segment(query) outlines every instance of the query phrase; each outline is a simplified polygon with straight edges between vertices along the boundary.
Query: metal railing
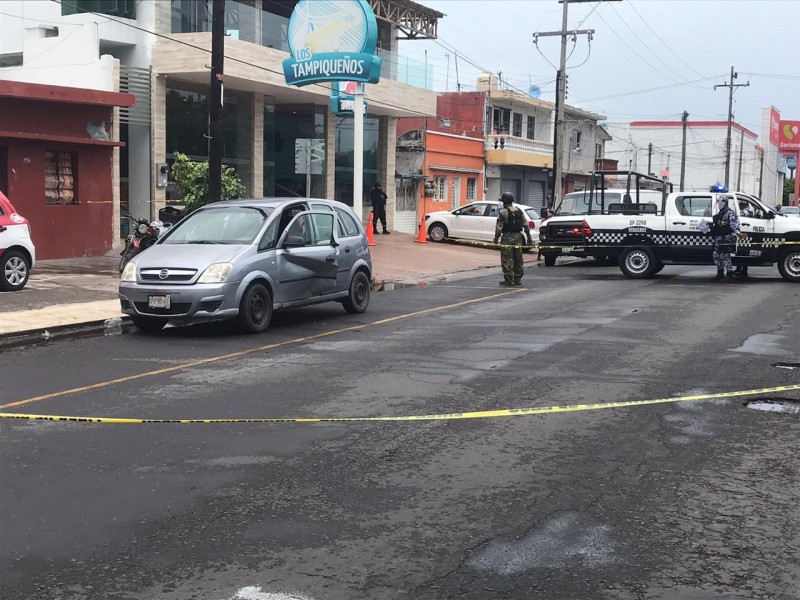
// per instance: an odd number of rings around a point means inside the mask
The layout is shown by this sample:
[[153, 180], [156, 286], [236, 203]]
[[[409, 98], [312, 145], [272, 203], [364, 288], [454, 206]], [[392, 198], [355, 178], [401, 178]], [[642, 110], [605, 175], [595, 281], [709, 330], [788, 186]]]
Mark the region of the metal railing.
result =
[[553, 151], [553, 144], [547, 142], [503, 134], [490, 134], [486, 136], [485, 145], [486, 150], [508, 150], [539, 154], [552, 155]]

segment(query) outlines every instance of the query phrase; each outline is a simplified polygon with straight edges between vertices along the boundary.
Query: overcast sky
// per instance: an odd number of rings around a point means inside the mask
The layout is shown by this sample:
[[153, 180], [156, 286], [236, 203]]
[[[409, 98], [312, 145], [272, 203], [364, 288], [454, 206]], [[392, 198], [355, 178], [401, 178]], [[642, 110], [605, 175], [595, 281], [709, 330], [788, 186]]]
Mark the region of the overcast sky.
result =
[[[751, 85], [734, 89], [734, 120], [761, 135], [761, 108], [775, 105], [784, 119], [800, 120], [800, 0], [624, 0], [569, 3], [569, 29], [595, 29], [591, 45], [585, 34], [567, 45], [568, 104], [606, 115], [609, 123], [625, 123], [635, 120], [679, 120], [684, 109], [689, 112], [689, 120], [727, 120], [729, 88], [714, 88], [715, 84], [729, 83], [731, 65], [739, 74], [734, 83]], [[557, 0], [417, 0], [422, 4], [446, 14], [439, 22], [437, 41], [401, 41], [401, 54], [425, 62], [434, 69], [435, 89], [454, 91], [459, 81], [463, 90], [474, 90], [476, 77], [483, 70], [500, 73], [509, 87], [527, 93], [532, 84], [540, 87], [543, 100], [555, 99], [555, 73], [560, 57], [560, 37], [539, 37], [538, 48], [533, 42], [533, 32], [561, 31], [563, 7]]]

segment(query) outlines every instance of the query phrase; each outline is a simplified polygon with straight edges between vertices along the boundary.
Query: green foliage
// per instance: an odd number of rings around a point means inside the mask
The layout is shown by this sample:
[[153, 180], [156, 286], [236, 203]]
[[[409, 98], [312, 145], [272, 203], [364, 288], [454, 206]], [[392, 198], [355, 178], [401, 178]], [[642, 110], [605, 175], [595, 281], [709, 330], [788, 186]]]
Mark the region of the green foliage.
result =
[[789, 198], [790, 194], [794, 193], [795, 180], [786, 178], [784, 182], [783, 196], [782, 196], [784, 203], [788, 203]]
[[[185, 154], [176, 153], [174, 163], [172, 167], [172, 173], [183, 194], [186, 205], [186, 215], [209, 202], [208, 195], [208, 177], [209, 165], [207, 161], [203, 162], [191, 161]], [[227, 200], [239, 198], [245, 193], [246, 189], [233, 168], [223, 165], [222, 170], [222, 189], [221, 200]]]

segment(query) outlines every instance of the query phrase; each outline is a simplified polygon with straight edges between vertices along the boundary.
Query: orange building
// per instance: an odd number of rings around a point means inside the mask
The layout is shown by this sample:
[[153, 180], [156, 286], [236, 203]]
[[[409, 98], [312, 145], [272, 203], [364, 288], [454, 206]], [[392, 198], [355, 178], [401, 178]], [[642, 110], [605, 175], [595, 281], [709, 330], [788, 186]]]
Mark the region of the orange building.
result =
[[425, 213], [440, 210], [451, 210], [472, 202], [484, 199], [485, 180], [484, 176], [485, 152], [483, 139], [429, 130], [411, 129], [399, 136], [396, 157], [397, 185], [395, 219], [395, 230], [417, 234], [419, 224]]

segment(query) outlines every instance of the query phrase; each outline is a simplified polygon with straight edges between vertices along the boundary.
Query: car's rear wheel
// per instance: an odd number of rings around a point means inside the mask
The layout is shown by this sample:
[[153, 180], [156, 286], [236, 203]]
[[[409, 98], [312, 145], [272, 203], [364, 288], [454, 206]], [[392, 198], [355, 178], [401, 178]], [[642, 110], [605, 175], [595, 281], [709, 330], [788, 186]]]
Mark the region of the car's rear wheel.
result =
[[356, 314], [365, 312], [369, 304], [370, 300], [371, 287], [369, 278], [364, 271], [358, 271], [351, 280], [348, 296], [342, 302], [346, 311], [351, 314]]
[[447, 228], [444, 224], [440, 223], [433, 223], [428, 229], [428, 234], [431, 240], [435, 242], [442, 242], [446, 240], [448, 236], [448, 232]]
[[651, 276], [657, 267], [657, 261], [653, 252], [650, 248], [643, 246], [635, 246], [627, 249], [620, 254], [619, 266], [624, 275], [630, 278], [646, 278]]
[[142, 331], [150, 333], [155, 333], [161, 331], [166, 325], [169, 320], [166, 319], [138, 316], [133, 316], [132, 320], [135, 326]]
[[17, 291], [22, 289], [28, 281], [30, 270], [30, 264], [26, 256], [22, 253], [16, 250], [9, 250], [0, 257], [0, 289], [6, 291]]
[[272, 296], [266, 286], [260, 283], [253, 283], [245, 292], [240, 303], [239, 312], [237, 319], [238, 328], [245, 333], [261, 333], [267, 330], [271, 320], [273, 309]]
[[791, 248], [781, 253], [778, 262], [778, 270], [784, 280], [797, 283], [800, 282], [800, 248]]

